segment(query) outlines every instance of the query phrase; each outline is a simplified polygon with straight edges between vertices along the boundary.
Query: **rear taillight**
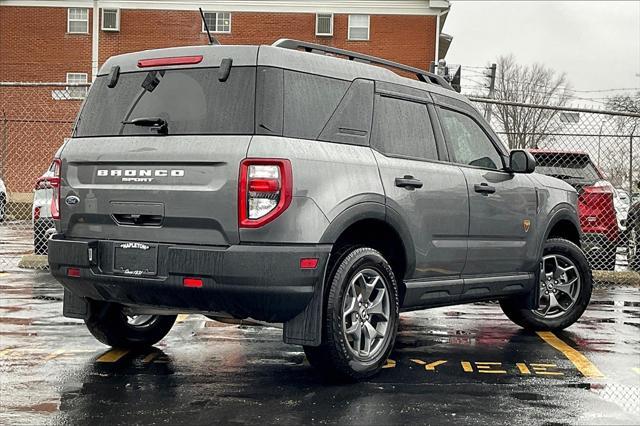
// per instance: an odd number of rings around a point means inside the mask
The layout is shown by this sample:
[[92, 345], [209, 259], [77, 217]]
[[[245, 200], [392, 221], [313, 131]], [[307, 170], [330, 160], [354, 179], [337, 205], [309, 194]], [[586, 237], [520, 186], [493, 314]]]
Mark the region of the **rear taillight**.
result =
[[607, 181], [598, 181], [592, 185], [583, 187], [578, 200], [578, 204], [581, 228], [583, 232], [602, 234], [608, 238], [613, 240], [618, 238], [618, 226], [615, 208], [613, 200], [614, 190], [613, 186]]
[[245, 228], [254, 228], [262, 226], [272, 221], [289, 207], [292, 197], [292, 170], [290, 161], [285, 159], [245, 159], [240, 166], [238, 205], [239, 226]]
[[53, 219], [60, 220], [60, 180], [61, 164], [61, 160], [57, 158], [53, 160], [53, 176], [48, 178], [47, 180], [50, 186], [53, 190], [53, 194], [51, 204], [51, 215]]
[[39, 178], [36, 182], [34, 189], [36, 190], [51, 189], [52, 187], [47, 177], [44, 176]]

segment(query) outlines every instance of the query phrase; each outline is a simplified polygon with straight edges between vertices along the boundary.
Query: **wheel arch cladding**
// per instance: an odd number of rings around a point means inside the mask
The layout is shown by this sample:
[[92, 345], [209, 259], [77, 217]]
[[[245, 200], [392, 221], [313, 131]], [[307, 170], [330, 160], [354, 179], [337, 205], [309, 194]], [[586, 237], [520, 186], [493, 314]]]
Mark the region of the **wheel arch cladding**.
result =
[[401, 304], [405, 293], [403, 278], [409, 276], [415, 266], [415, 256], [413, 252], [413, 240], [406, 226], [402, 226], [397, 216], [387, 215], [386, 205], [376, 202], [364, 202], [349, 207], [335, 217], [325, 231], [319, 243], [324, 244], [332, 244], [333, 248], [325, 270], [323, 284], [317, 287], [312, 300], [303, 312], [291, 320], [285, 323], [283, 339], [287, 343], [315, 346], [320, 345], [322, 336], [322, 321], [325, 309], [324, 304], [327, 276], [332, 272], [330, 264], [336, 260], [335, 255], [346, 245], [367, 245], [381, 252], [390, 264], [396, 276], [400, 302]]
[[387, 214], [389, 210], [383, 204], [366, 202], [350, 207], [334, 219], [323, 236], [321, 242], [333, 244], [332, 255], [346, 245], [359, 245], [371, 247], [381, 252], [390, 264], [397, 279], [400, 293], [404, 296], [404, 288], [403, 279], [411, 276], [415, 263], [415, 258], [413, 250], [413, 240], [406, 226], [403, 227], [398, 217]]
[[540, 242], [538, 251], [540, 256], [542, 256], [545, 242], [551, 238], [560, 238], [568, 240], [580, 247], [581, 233], [579, 222], [575, 211], [568, 206], [558, 205], [549, 215], [550, 218], [544, 234], [544, 238]]

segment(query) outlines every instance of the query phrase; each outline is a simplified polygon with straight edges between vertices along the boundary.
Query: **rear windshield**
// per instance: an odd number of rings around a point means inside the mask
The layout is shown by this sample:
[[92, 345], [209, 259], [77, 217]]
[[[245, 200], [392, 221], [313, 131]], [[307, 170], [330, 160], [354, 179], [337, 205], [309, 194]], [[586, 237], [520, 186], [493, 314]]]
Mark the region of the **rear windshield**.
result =
[[600, 174], [587, 155], [563, 153], [544, 153], [544, 154], [534, 154], [537, 163], [536, 172], [565, 180], [586, 181], [596, 181], [601, 179]]
[[80, 137], [130, 135], [150, 135], [157, 134], [157, 128], [123, 123], [143, 118], [163, 119], [166, 124], [166, 134], [172, 135], [187, 134], [252, 134], [254, 127], [255, 86], [255, 67], [233, 67], [225, 81], [220, 81], [218, 68], [174, 69], [170, 70], [123, 73], [119, 76], [116, 87], [108, 88], [109, 76], [99, 76], [92, 86], [76, 125], [75, 136]]

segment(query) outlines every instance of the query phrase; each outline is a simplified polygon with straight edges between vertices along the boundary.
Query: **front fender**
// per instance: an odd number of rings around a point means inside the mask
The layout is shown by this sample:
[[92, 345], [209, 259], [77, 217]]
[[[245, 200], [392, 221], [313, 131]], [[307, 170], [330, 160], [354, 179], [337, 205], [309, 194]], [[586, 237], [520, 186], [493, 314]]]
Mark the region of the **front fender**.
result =
[[552, 209], [547, 216], [548, 220], [544, 227], [545, 231], [538, 245], [538, 258], [542, 258], [545, 243], [549, 236], [551, 231], [556, 224], [564, 220], [571, 222], [578, 232], [581, 238], [582, 238], [578, 215], [574, 206], [568, 203], [561, 203]]

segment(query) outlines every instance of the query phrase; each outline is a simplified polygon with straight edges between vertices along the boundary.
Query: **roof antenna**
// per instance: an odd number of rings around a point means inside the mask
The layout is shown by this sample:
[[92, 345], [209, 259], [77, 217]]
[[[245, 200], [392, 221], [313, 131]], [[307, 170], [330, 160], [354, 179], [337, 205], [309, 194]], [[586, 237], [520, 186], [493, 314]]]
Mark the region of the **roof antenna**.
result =
[[212, 35], [209, 30], [205, 17], [204, 13], [202, 9], [203, 8], [199, 8], [200, 13], [203, 24], [208, 36], [209, 41], [209, 45], [220, 45], [221, 43], [214, 37]]

